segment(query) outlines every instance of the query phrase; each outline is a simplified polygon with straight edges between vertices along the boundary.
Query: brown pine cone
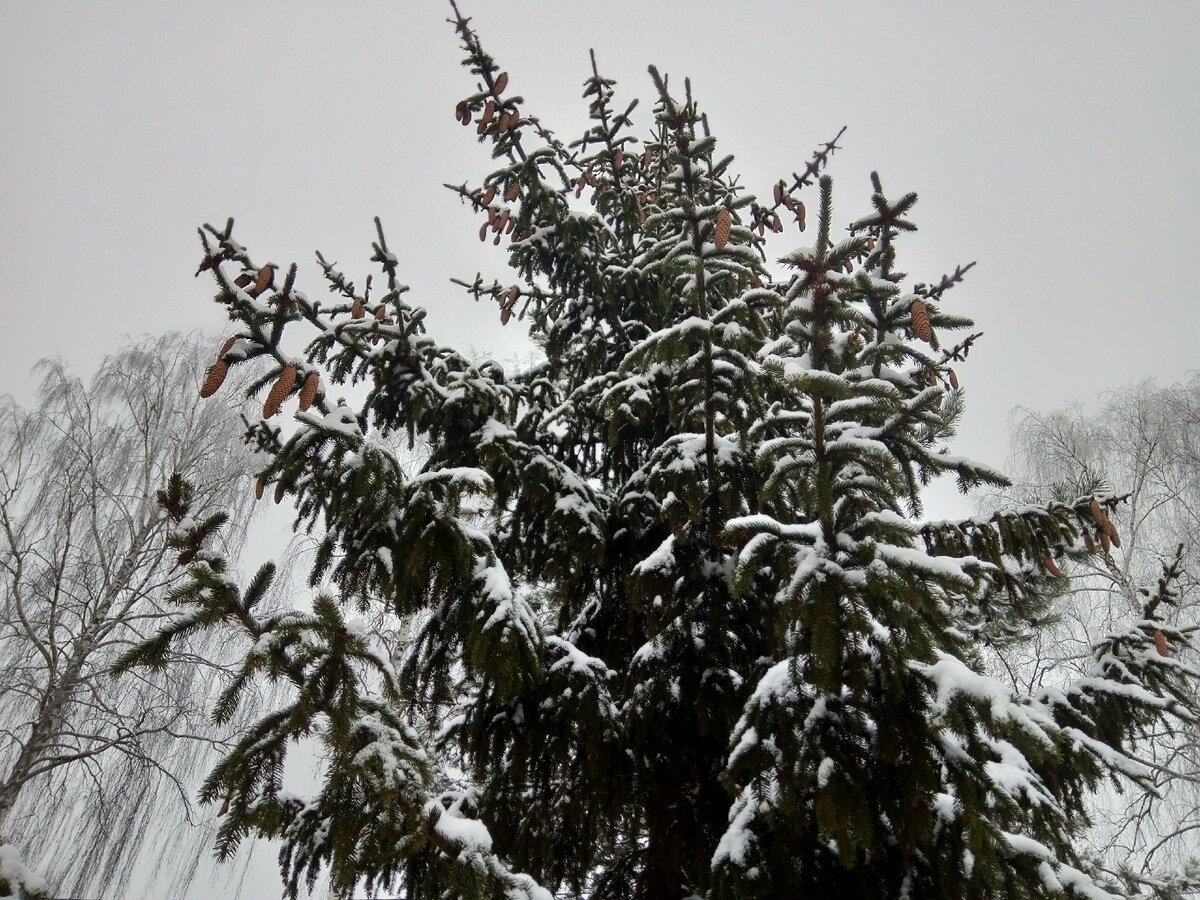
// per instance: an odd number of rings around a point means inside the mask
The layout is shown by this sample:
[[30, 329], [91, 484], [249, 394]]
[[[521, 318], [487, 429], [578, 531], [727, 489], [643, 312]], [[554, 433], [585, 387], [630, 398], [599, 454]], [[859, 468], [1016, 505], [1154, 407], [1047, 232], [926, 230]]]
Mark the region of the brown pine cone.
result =
[[257, 274], [255, 279], [253, 295], [258, 296], [273, 286], [274, 282], [274, 265], [268, 264], [261, 268]]
[[263, 408], [263, 418], [268, 419], [277, 414], [284, 400], [292, 393], [297, 377], [297, 370], [295, 366], [289, 364], [284, 369], [269, 393]]
[[494, 89], [493, 93], [497, 96], [503, 92], [507, 86], [509, 78], [508, 74], [505, 72], [501, 72], [497, 77], [494, 84]]
[[480, 200], [481, 207], [489, 207], [493, 201], [496, 194], [496, 187], [493, 185], [489, 187]]
[[948, 372], [948, 376], [952, 389], [958, 390], [960, 386], [959, 381], [955, 372], [952, 368]]
[[802, 233], [806, 227], [806, 209], [804, 203], [801, 201], [796, 201], [793, 210], [796, 215], [799, 229]]
[[315, 372], [311, 372], [307, 376], [303, 384], [299, 399], [299, 407], [300, 411], [307, 411], [311, 406], [317, 395], [320, 380], [319, 375]]
[[218, 355], [218, 359], [224, 358], [225, 354], [231, 349], [238, 339], [237, 336], [231, 336], [223, 344]]
[[1162, 631], [1156, 629], [1154, 636], [1154, 641], [1157, 651], [1162, 657], [1170, 657], [1169, 646], [1165, 636]]
[[362, 319], [365, 315], [365, 310], [364, 305], [361, 299], [355, 296], [351, 308], [351, 314], [353, 319]]
[[256, 500], [261, 500], [264, 494], [266, 484], [266, 480], [265, 476], [260, 476], [257, 480], [255, 490], [255, 496]]
[[200, 398], [207, 398], [211, 396], [220, 388], [224, 381], [229, 369], [229, 364], [222, 358], [218, 358], [218, 360], [210, 367], [205, 381], [201, 387], [200, 392]]
[[520, 183], [514, 180], [509, 186], [504, 195], [505, 201], [510, 203], [516, 200], [520, 193]]
[[920, 299], [913, 301], [910, 308], [911, 319], [914, 333], [921, 341], [928, 343], [932, 342], [932, 330], [927, 308]]
[[714, 234], [714, 242], [717, 250], [722, 250], [727, 245], [731, 229], [732, 219], [730, 211], [726, 208], [722, 208], [717, 214], [715, 223]]
[[1052, 575], [1056, 577], [1062, 577], [1063, 573], [1056, 565], [1050, 552], [1043, 553], [1042, 562], [1043, 567]]

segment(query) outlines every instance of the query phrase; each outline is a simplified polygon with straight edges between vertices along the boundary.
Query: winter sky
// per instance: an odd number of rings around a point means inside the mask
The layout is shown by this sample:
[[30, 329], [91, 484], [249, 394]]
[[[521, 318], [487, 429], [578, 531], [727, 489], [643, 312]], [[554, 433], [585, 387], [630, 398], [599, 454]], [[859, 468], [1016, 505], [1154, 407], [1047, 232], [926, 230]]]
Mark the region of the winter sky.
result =
[[[746, 187], [767, 196], [774, 180], [800, 168], [816, 145], [849, 126], [831, 166], [841, 226], [868, 210], [869, 172], [878, 169], [889, 192], [918, 191], [918, 234], [901, 249], [901, 264], [918, 280], [934, 280], [957, 263], [979, 262], [946, 306], [972, 316], [986, 335], [959, 374], [969, 401], [957, 452], [998, 465], [1005, 463], [1008, 413], [1017, 405], [1048, 409], [1151, 375], [1168, 381], [1200, 365], [1200, 298], [1191, 269], [1200, 232], [1200, 3], [890, 3], [542, 2], [462, 0], [485, 45], [511, 75], [509, 91], [565, 139], [582, 129], [587, 105], [579, 97], [593, 47], [602, 72], [619, 79], [618, 99], [647, 98], [635, 118], [649, 121], [649, 62], [680, 81], [687, 74], [724, 152], [736, 154]], [[492, 305], [475, 305], [447, 279], [503, 273], [504, 251], [476, 241], [477, 219], [440, 185], [481, 179], [489, 154], [453, 117], [454, 104], [472, 88], [442, 2], [0, 2], [0, 391], [31, 399], [30, 366], [45, 355], [62, 355], [85, 374], [127, 334], [223, 326], [207, 280], [191, 278], [200, 257], [195, 226], [236, 216], [236, 234], [256, 260], [300, 263], [301, 290], [321, 293], [312, 251], [320, 249], [355, 280], [368, 272], [373, 215], [381, 215], [415, 302], [426, 304], [434, 337], [507, 360], [528, 352], [520, 323], [501, 328]], [[278, 896], [268, 854], [248, 896]], [[931, 496], [930, 513], [956, 512], [952, 485]], [[776, 257], [812, 238], [789, 229], [773, 245]]]

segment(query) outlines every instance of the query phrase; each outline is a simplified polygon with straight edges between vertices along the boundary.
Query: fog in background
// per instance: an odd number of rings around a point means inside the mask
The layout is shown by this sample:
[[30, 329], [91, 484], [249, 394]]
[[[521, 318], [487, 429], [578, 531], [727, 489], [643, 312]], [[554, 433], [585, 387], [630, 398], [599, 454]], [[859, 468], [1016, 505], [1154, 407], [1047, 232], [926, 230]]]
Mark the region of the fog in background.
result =
[[[773, 181], [801, 168], [815, 146], [849, 126], [831, 166], [839, 227], [869, 210], [869, 172], [878, 169], [889, 194], [918, 191], [917, 234], [901, 246], [900, 264], [917, 280], [935, 280], [957, 264], [979, 260], [964, 285], [949, 293], [946, 308], [972, 316], [986, 334], [959, 373], [969, 404], [956, 452], [1001, 466], [1007, 454], [1007, 415], [1015, 405], [1052, 408], [1152, 374], [1167, 381], [1200, 364], [1198, 294], [1193, 272], [1199, 228], [1200, 3], [1028, 3], [983, 4], [582, 2], [462, 1], [488, 50], [510, 74], [510, 92], [564, 139], [574, 139], [587, 119], [581, 88], [594, 47], [602, 73], [618, 78], [618, 101], [644, 97], [635, 121], [649, 123], [653, 101], [645, 64], [656, 63], [680, 90], [687, 74], [724, 152], [734, 153], [746, 188], [768, 197]], [[477, 242], [478, 221], [441, 183], [479, 182], [490, 169], [489, 151], [453, 119], [454, 104], [473, 89], [442, 2], [99, 3], [0, 1], [0, 391], [31, 400], [30, 367], [43, 355], [61, 355], [85, 375], [128, 334], [223, 326], [209, 280], [191, 278], [201, 255], [194, 227], [236, 216], [236, 236], [257, 260], [300, 264], [299, 288], [316, 298], [323, 290], [312, 251], [320, 249], [356, 282], [368, 272], [373, 215], [381, 215], [413, 302], [427, 306], [431, 335], [458, 347], [508, 360], [530, 351], [518, 321], [502, 329], [491, 304], [477, 305], [447, 281], [451, 276], [507, 279], [504, 250]], [[255, 860], [246, 897], [279, 896], [272, 851]], [[929, 513], [946, 516], [965, 509], [949, 483], [932, 490]], [[789, 229], [771, 245], [775, 257], [813, 239]]]

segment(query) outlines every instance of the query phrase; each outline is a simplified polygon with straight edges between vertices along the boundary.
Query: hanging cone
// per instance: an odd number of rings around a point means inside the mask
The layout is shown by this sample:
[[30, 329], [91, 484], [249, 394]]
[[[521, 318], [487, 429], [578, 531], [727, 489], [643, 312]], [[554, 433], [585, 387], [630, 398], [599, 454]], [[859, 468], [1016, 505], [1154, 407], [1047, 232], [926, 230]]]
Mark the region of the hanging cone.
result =
[[511, 309], [508, 307], [504, 307], [500, 313], [500, 321], [502, 325], [507, 325], [511, 317]]
[[504, 200], [511, 203], [516, 200], [520, 193], [520, 183], [514, 180], [509, 186], [504, 195]]
[[501, 94], [507, 86], [509, 78], [508, 74], [505, 72], [501, 72], [497, 77], [494, 84], [494, 89], [493, 93], [497, 95]]
[[254, 296], [258, 296], [273, 286], [274, 280], [274, 266], [267, 264], [260, 269], [256, 276], [254, 286]]
[[480, 121], [480, 132], [486, 129], [491, 122], [495, 114], [496, 108], [496, 104], [493, 100], [489, 100], [486, 105]]
[[959, 381], [955, 372], [952, 368], [948, 372], [948, 376], [952, 389], [958, 390], [960, 386]]
[[1107, 517], [1100, 503], [1093, 497], [1090, 503], [1090, 510], [1095, 523], [1103, 528], [1105, 521], [1107, 521]]
[[1099, 534], [1104, 553], [1107, 555], [1111, 552], [1111, 542], [1107, 532], [1101, 530]]
[[470, 109], [467, 101], [463, 100], [456, 105], [455, 112], [455, 117], [458, 122], [465, 124], [469, 124], [470, 118]]
[[227, 796], [223, 801], [220, 808], [218, 813], [218, 817], [223, 817], [228, 813], [230, 806], [230, 800]]
[[244, 288], [253, 282], [254, 278], [247, 272], [243, 272], [234, 281], [235, 285], [240, 288]]
[[911, 305], [910, 310], [913, 329], [916, 336], [922, 341], [928, 343], [932, 342], [932, 330], [927, 308], [921, 300], [914, 300]]
[[1085, 530], [1082, 536], [1088, 553], [1093, 555], [1096, 551], [1096, 545], [1089, 531]]
[[623, 163], [624, 155], [622, 150], [618, 149], [613, 156], [613, 164], [616, 169], [620, 169]]
[[224, 342], [218, 354], [218, 359], [223, 359], [226, 353], [231, 349], [238, 339], [237, 336], [232, 336]]
[[1120, 549], [1121, 545], [1121, 540], [1117, 530], [1106, 514], [1102, 527], [1104, 531], [1110, 539], [1113, 545]]
[[1056, 565], [1050, 552], [1043, 553], [1042, 562], [1043, 567], [1052, 575], [1056, 577], [1062, 577], [1063, 573]]
[[211, 396], [221, 387], [229, 369], [229, 365], [223, 358], [219, 358], [208, 371], [206, 379], [200, 390], [200, 398], [207, 398]]
[[284, 485], [282, 481], [276, 483], [274, 494], [274, 502], [276, 505], [280, 504], [285, 493]]
[[365, 315], [365, 310], [363, 302], [360, 298], [355, 297], [351, 307], [351, 314], [353, 319], [362, 319]]
[[1154, 641], [1158, 654], [1163, 657], [1169, 657], [1170, 655], [1168, 643], [1165, 636], [1162, 631], [1156, 629], [1154, 636]]
[[774, 185], [773, 192], [775, 205], [780, 205], [783, 201], [783, 190], [784, 182], [780, 181]]
[[374, 318], [378, 321], [383, 321], [386, 317], [386, 310], [385, 305], [381, 304], [374, 309], [373, 314]]
[[297, 377], [297, 368], [293, 365], [287, 365], [269, 393], [263, 408], [263, 418], [268, 419], [277, 414], [284, 400], [292, 393]]
[[257, 480], [255, 490], [255, 496], [256, 500], [261, 500], [264, 494], [266, 484], [266, 480], [265, 476], [260, 476]]
[[317, 395], [320, 380], [319, 376], [316, 372], [312, 372], [307, 375], [302, 388], [299, 399], [299, 407], [300, 411], [307, 411], [311, 406]]
[[495, 198], [496, 192], [496, 188], [493, 184], [487, 190], [481, 198], [480, 203], [482, 207], [489, 207]]
[[490, 226], [490, 222], [484, 222], [481, 226], [479, 232], [479, 238], [481, 242], [486, 240], [487, 232]]
[[800, 231], [803, 232], [806, 227], [806, 209], [804, 203], [801, 201], [796, 201], [793, 210], [796, 214], [798, 226]]
[[714, 236], [715, 245], [717, 250], [723, 250], [727, 244], [730, 235], [731, 225], [731, 212], [726, 208], [722, 208], [717, 214], [715, 223]]

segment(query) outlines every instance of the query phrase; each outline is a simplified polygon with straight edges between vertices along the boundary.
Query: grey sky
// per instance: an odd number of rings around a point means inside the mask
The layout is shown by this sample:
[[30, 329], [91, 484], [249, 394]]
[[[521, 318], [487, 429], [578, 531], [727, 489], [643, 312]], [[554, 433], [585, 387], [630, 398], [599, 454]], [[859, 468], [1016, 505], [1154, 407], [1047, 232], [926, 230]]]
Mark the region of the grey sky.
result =
[[[602, 69], [620, 80], [619, 97], [649, 96], [646, 63], [691, 80], [724, 150], [737, 155], [746, 186], [765, 195], [774, 179], [799, 167], [816, 144], [849, 127], [832, 167], [840, 223], [867, 210], [869, 171], [878, 168], [889, 191], [922, 194], [914, 217], [921, 227], [901, 261], [919, 279], [933, 279], [959, 262], [980, 261], [948, 305], [975, 317], [986, 336], [960, 373], [970, 403], [958, 451], [995, 464], [1005, 462], [1007, 413], [1016, 405], [1050, 408], [1151, 374], [1168, 380], [1200, 364], [1198, 294], [1191, 271], [1199, 231], [1200, 3], [967, 4], [678, 2], [541, 3], [462, 0], [488, 48], [511, 74], [510, 91], [566, 138], [585, 121], [580, 88], [594, 46]], [[488, 154], [453, 118], [454, 103], [471, 88], [441, 2], [245, 3], [0, 3], [0, 390], [29, 398], [28, 370], [41, 355], [61, 354], [86, 372], [126, 334], [222, 325], [208, 282], [190, 277], [200, 257], [194, 226], [235, 215], [238, 236], [257, 260], [301, 263], [301, 288], [320, 293], [312, 251], [320, 248], [355, 279], [367, 272], [372, 215], [382, 216], [416, 302], [427, 304], [434, 336], [506, 358], [523, 350], [519, 324], [501, 329], [492, 306], [475, 306], [447, 283], [450, 275], [503, 274], [503, 251], [477, 243], [475, 218], [439, 185], [485, 174]], [[810, 238], [789, 231], [774, 246], [777, 255]], [[951, 489], [936, 491], [932, 511], [951, 508]]]

